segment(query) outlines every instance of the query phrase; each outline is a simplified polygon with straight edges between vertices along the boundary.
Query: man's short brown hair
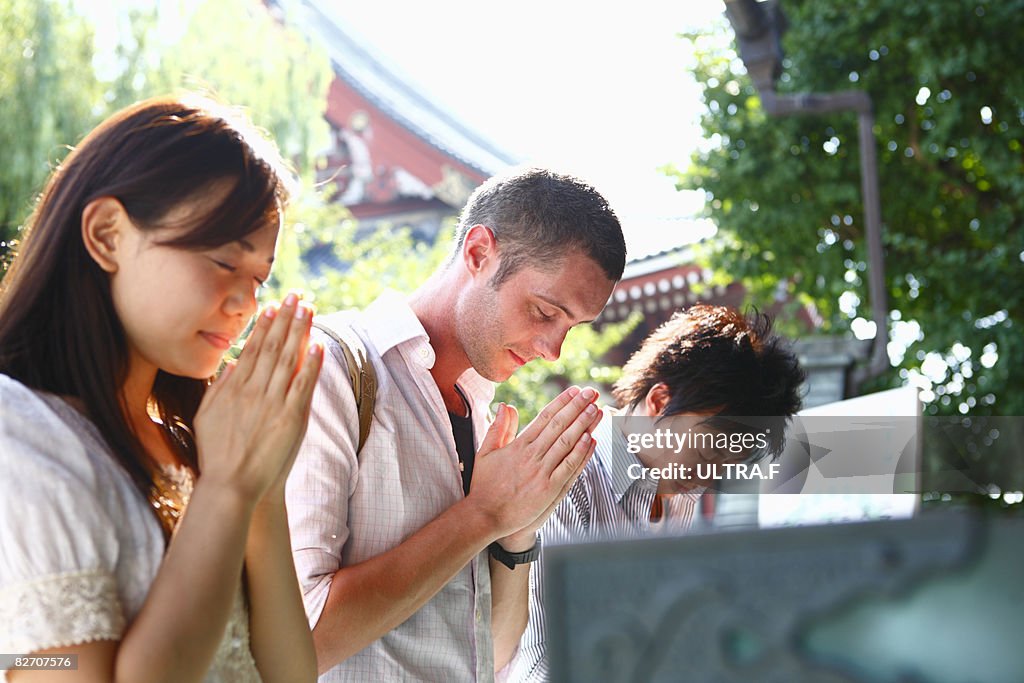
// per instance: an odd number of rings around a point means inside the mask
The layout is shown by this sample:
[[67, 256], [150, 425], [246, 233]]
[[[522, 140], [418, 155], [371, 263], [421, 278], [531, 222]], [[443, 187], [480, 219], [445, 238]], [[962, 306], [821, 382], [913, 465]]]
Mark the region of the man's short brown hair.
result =
[[461, 251], [467, 233], [474, 225], [484, 225], [491, 229], [498, 243], [500, 263], [491, 283], [495, 288], [526, 264], [542, 268], [557, 262], [574, 250], [586, 255], [601, 267], [609, 280], [616, 281], [621, 278], [626, 258], [626, 248], [619, 221], [607, 201], [595, 188], [578, 178], [541, 168], [523, 168], [490, 178], [473, 192], [462, 212], [456, 233], [452, 259]]

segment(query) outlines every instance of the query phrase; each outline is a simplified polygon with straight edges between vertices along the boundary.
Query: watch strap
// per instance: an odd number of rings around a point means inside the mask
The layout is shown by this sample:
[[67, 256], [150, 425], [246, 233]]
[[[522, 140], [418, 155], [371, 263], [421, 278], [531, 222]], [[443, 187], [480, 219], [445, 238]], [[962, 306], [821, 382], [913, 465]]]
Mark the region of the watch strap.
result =
[[540, 536], [537, 534], [534, 546], [527, 550], [522, 552], [514, 553], [509, 552], [497, 541], [492, 542], [488, 547], [489, 555], [509, 568], [513, 570], [518, 565], [531, 563], [539, 558], [541, 547], [541, 543]]

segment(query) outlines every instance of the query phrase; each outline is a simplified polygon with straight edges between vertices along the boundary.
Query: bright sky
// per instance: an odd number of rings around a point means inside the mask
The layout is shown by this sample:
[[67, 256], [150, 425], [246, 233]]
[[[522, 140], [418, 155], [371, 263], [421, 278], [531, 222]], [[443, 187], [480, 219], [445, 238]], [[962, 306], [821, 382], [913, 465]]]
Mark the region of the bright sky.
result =
[[432, 3], [352, 2], [336, 7], [353, 31], [377, 49], [384, 59], [471, 128], [520, 159], [580, 175], [594, 184], [609, 199], [624, 224], [631, 259], [675, 246], [709, 232], [707, 224], [695, 227], [691, 219], [703, 206], [701, 193], [679, 193], [657, 167], [670, 162], [685, 165], [699, 141], [700, 91], [686, 68], [691, 58], [687, 44], [677, 33], [712, 23], [724, 10], [721, 0], [644, 0], [605, 6], [586, 0], [524, 0], [508, 6], [469, 0], [438, 0]]

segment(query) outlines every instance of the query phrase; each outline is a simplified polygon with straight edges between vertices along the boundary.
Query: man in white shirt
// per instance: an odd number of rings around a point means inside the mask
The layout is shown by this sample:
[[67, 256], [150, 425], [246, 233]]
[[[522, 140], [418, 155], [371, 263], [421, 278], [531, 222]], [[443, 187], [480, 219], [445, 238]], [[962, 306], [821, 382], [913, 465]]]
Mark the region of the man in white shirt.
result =
[[387, 292], [364, 311], [348, 317], [349, 327], [362, 339], [379, 380], [374, 415], [364, 447], [356, 453], [359, 431], [355, 398], [336, 345], [323, 338], [327, 352], [312, 407], [308, 431], [287, 486], [293, 553], [316, 646], [322, 681], [414, 680], [451, 681], [489, 680], [510, 660], [527, 620], [529, 562], [536, 558], [536, 532], [594, 451], [590, 433], [600, 419], [594, 391], [571, 388], [557, 398], [518, 437], [515, 408], [500, 406], [488, 431], [488, 412], [494, 385], [534, 358], [556, 359], [569, 328], [599, 316], [625, 266], [625, 247], [618, 220], [600, 193], [579, 180], [536, 168], [491, 179], [474, 192], [462, 214], [451, 258], [408, 299]]
[[[694, 475], [660, 478], [637, 475], [655, 468], [668, 472], [697, 471], [696, 464], [743, 462], [781, 454], [786, 421], [800, 409], [800, 389], [805, 377], [797, 359], [784, 340], [772, 333], [769, 317], [755, 314], [746, 316], [724, 306], [697, 305], [679, 313], [648, 336], [624, 367], [613, 393], [627, 417], [605, 418], [595, 433], [598, 450], [541, 530], [544, 546], [602, 538], [616, 538], [685, 532], [693, 520], [706, 482]], [[509, 680], [535, 683], [548, 680], [542, 569], [537, 561], [530, 570], [530, 619], [509, 672]], [[665, 448], [660, 451], [630, 448], [628, 434], [650, 433], [656, 427], [669, 428], [677, 434], [704, 431], [717, 434], [764, 434], [763, 449], [728, 452], [713, 448]]]

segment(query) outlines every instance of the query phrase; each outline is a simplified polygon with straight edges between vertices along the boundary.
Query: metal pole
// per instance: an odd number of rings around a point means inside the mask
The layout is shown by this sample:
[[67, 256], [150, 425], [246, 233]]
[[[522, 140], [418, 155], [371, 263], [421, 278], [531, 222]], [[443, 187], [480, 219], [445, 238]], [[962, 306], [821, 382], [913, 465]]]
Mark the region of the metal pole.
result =
[[851, 377], [852, 384], [858, 385], [885, 372], [889, 367], [887, 350], [888, 336], [888, 305], [885, 281], [884, 252], [881, 236], [881, 213], [875, 136], [873, 130], [874, 120], [872, 102], [869, 95], [862, 91], [846, 91], [826, 94], [816, 93], [805, 93], [789, 96], [777, 96], [774, 91], [764, 91], [762, 95], [762, 105], [769, 115], [775, 116], [855, 110], [858, 114], [858, 129], [861, 179], [866, 241], [868, 249], [868, 285], [872, 311], [872, 318], [876, 325], [876, 335], [868, 364], [856, 370]]
[[876, 330], [870, 363], [864, 371], [856, 373], [854, 381], [859, 384], [886, 371], [889, 366], [887, 350], [888, 336], [888, 306], [884, 264], [884, 252], [881, 236], [881, 216], [875, 136], [873, 130], [874, 118], [870, 101], [868, 107], [858, 112], [860, 164], [868, 256], [869, 292]]

